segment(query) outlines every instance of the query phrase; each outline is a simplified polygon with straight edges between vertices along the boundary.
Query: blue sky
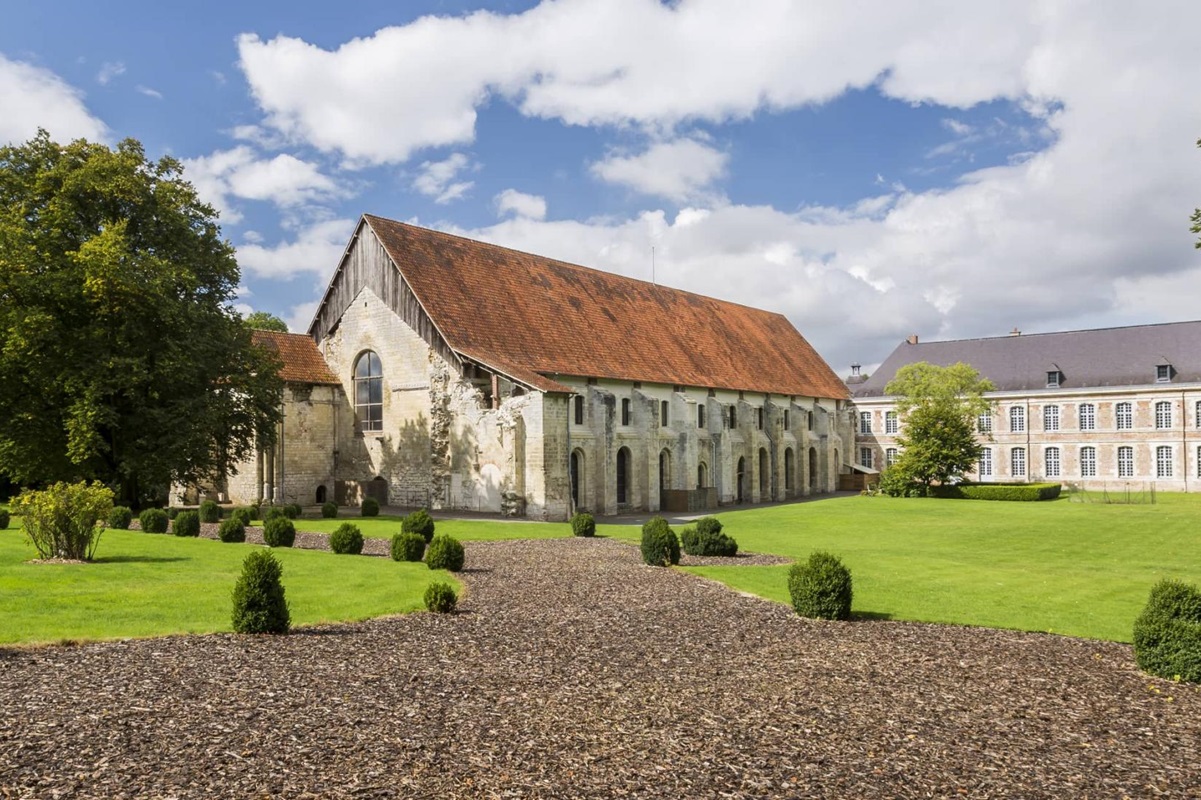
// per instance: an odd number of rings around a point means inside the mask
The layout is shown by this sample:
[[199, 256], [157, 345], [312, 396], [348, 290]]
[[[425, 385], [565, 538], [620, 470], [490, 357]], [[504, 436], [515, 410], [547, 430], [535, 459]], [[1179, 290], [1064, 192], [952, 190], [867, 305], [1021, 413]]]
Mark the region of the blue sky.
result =
[[1190, 36], [1201, 24], [1201, 8], [1191, 3], [865, 3], [760, 2], [749, 16], [745, 5], [713, 0], [561, 0], [551, 3], [208, 3], [62, 3], [10, 1], [0, 33], [0, 141], [22, 141], [44, 126], [57, 138], [140, 139], [152, 157], [169, 154], [184, 160], [185, 174], [220, 211], [225, 236], [237, 247], [244, 288], [238, 307], [271, 311], [303, 331], [360, 213], [371, 212], [647, 279], [653, 246], [659, 282], [785, 313], [840, 373], [854, 360], [873, 366], [910, 332], [929, 340], [1197, 318], [1201, 258], [1187, 219], [1201, 200], [1201, 104], [1196, 103], [1201, 51]]

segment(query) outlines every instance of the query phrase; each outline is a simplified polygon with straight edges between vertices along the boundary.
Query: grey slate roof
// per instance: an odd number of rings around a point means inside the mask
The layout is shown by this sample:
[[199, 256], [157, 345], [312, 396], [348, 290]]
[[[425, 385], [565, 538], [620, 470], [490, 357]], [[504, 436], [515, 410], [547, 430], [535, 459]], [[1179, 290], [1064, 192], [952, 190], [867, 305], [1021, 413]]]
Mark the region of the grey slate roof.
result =
[[1174, 323], [910, 344], [903, 341], [864, 384], [851, 388], [854, 397], [884, 396], [884, 388], [902, 366], [922, 361], [943, 366], [961, 362], [969, 364], [994, 383], [1000, 391], [1046, 390], [1048, 371], [1061, 371], [1061, 388], [1114, 387], [1156, 384], [1156, 365], [1169, 364], [1174, 368], [1171, 384], [1201, 383], [1201, 321]]

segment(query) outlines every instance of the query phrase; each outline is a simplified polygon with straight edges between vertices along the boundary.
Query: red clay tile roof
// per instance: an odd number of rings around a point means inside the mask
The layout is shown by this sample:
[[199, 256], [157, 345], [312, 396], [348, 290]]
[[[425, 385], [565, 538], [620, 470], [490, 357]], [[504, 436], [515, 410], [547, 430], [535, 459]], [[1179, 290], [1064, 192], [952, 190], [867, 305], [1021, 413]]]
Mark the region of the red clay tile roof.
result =
[[463, 355], [500, 368], [512, 364], [545, 376], [568, 375], [833, 398], [848, 398], [847, 387], [784, 316], [654, 284], [377, 217], [365, 215], [367, 221], [450, 346]]
[[253, 330], [252, 339], [255, 344], [267, 347], [277, 352], [283, 364], [279, 374], [285, 382], [311, 384], [332, 384], [336, 385], [340, 383], [330, 370], [312, 338], [306, 335], [262, 330]]

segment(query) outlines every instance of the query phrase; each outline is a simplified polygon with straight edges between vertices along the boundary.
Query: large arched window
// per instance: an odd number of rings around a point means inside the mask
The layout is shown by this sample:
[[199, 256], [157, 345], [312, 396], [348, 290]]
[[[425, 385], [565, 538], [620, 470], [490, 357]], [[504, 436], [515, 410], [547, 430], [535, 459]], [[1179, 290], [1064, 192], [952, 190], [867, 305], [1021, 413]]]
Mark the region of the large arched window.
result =
[[382, 367], [378, 355], [372, 351], [366, 351], [359, 356], [354, 368], [355, 410], [360, 431], [382, 431], [382, 400], [383, 394]]

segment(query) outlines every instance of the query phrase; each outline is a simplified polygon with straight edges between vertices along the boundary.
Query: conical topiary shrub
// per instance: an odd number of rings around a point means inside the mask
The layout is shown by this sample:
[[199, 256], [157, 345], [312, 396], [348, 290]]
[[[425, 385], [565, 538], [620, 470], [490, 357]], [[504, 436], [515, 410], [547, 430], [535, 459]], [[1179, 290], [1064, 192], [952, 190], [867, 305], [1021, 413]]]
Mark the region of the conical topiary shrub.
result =
[[235, 631], [239, 633], [253, 633], [286, 634], [290, 627], [290, 616], [281, 579], [282, 575], [282, 566], [269, 550], [255, 550], [248, 555], [244, 562], [242, 572], [234, 588], [232, 622]]

